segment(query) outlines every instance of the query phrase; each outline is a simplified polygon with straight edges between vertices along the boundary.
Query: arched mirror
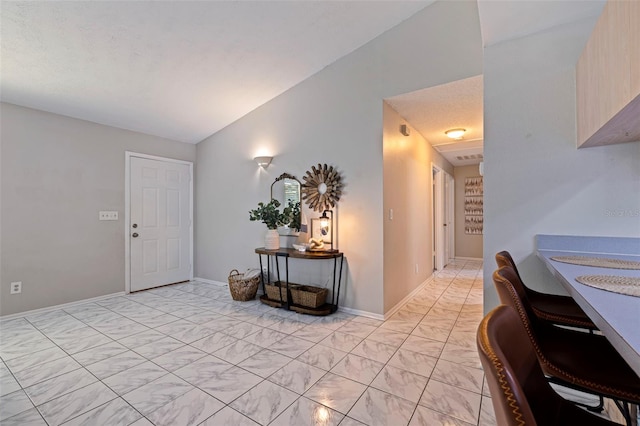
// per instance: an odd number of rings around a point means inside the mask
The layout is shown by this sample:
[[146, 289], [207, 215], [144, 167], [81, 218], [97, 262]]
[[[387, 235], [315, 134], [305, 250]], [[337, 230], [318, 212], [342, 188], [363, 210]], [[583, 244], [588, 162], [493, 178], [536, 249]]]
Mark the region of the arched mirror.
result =
[[[291, 205], [296, 205], [292, 211], [293, 216], [292, 221], [288, 226], [279, 228], [280, 235], [291, 236], [295, 236], [300, 229], [301, 225], [301, 214], [300, 210], [301, 190], [301, 182], [294, 176], [287, 173], [283, 173], [271, 184], [271, 199], [275, 199], [279, 201], [283, 209]], [[286, 246], [290, 246], [289, 241]]]
[[288, 173], [284, 173], [274, 180], [271, 186], [271, 199], [275, 199], [279, 201], [282, 206], [287, 206], [290, 200], [293, 204], [300, 202], [301, 192], [301, 182], [294, 176]]

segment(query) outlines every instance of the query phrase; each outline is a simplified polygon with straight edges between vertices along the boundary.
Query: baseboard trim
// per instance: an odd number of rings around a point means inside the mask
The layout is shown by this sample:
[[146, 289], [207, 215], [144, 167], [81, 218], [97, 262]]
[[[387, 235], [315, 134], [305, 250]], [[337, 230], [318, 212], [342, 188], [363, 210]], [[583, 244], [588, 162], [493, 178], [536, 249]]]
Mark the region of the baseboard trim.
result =
[[197, 281], [206, 283], [225, 287], [228, 286], [228, 283], [224, 282], [217, 281], [203, 278], [197, 277], [192, 279], [194, 280], [192, 281]]
[[396, 313], [398, 311], [412, 298], [430, 282], [433, 280], [433, 274], [428, 277], [428, 278], [409, 294], [393, 307], [383, 315], [383, 320], [386, 320]]
[[483, 261], [483, 258], [469, 257], [461, 257], [457, 256], [453, 259], [458, 260], [464, 260], [479, 261]]
[[125, 291], [121, 292], [113, 293], [106, 295], [100, 296], [62, 304], [22, 312], [13, 314], [0, 316], [0, 319], [4, 320], [8, 320], [16, 318], [20, 318], [36, 314], [43, 313], [66, 308], [86, 303], [89, 303], [101, 300], [125, 295]]
[[370, 312], [351, 308], [345, 307], [339, 307], [337, 312], [342, 312], [354, 315], [361, 316], [365, 317], [382, 321], [384, 321], [384, 317], [383, 315]]

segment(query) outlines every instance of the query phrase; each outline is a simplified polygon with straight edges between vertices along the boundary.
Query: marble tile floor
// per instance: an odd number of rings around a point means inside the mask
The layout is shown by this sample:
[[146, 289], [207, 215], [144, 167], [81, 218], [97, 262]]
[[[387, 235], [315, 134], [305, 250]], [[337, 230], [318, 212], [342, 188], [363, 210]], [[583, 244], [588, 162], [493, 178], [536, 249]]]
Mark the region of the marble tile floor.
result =
[[385, 425], [389, 426], [494, 425], [493, 409], [475, 346], [475, 330], [482, 317], [482, 266], [480, 261], [457, 260], [435, 275], [411, 300], [385, 322], [341, 312], [325, 317], [306, 316], [269, 307], [257, 301], [233, 302], [227, 288], [199, 282], [190, 282], [0, 321], [0, 425], [247, 425]]

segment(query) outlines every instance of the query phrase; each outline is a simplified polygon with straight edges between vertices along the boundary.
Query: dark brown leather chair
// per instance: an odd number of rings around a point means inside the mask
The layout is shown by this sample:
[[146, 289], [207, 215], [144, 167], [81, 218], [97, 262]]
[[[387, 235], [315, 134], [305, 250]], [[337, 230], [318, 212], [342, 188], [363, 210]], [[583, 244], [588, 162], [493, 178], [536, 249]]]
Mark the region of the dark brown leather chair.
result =
[[493, 273], [494, 283], [502, 303], [511, 307], [517, 314], [529, 337], [544, 373], [553, 378], [555, 382], [584, 391], [611, 398], [624, 403], [622, 411], [629, 421], [628, 403], [640, 404], [640, 379], [608, 341], [604, 336], [558, 327], [539, 319], [534, 313], [525, 293], [524, 286], [512, 267], [503, 267]]
[[518, 277], [523, 284], [524, 291], [531, 305], [533, 311], [538, 318], [559, 325], [569, 326], [594, 330], [598, 329], [595, 325], [575, 301], [572, 297], [541, 293], [526, 287], [509, 252], [504, 250], [495, 255], [496, 262], [499, 268], [506, 266], [512, 267]]
[[477, 342], [478, 350], [492, 398], [497, 424], [501, 426], [516, 425], [566, 426], [570, 425], [595, 426], [616, 424], [579, 408], [556, 393], [546, 380], [538, 362], [535, 351], [523, 326], [513, 308], [503, 305], [490, 312], [480, 323], [477, 334]]

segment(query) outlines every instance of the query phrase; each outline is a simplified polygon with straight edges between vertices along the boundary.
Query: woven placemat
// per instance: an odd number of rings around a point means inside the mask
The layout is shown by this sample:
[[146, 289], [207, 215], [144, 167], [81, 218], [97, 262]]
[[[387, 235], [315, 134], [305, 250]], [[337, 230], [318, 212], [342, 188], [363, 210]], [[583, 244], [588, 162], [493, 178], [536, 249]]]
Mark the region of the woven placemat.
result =
[[559, 262], [585, 266], [619, 269], [640, 270], [640, 262], [626, 260], [606, 258], [589, 257], [585, 256], [553, 256], [551, 259]]
[[629, 277], [605, 275], [586, 275], [577, 277], [576, 280], [577, 281], [588, 286], [612, 292], [633, 296], [640, 297], [640, 277]]

